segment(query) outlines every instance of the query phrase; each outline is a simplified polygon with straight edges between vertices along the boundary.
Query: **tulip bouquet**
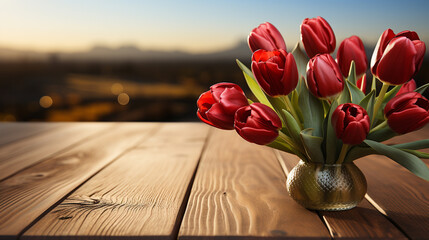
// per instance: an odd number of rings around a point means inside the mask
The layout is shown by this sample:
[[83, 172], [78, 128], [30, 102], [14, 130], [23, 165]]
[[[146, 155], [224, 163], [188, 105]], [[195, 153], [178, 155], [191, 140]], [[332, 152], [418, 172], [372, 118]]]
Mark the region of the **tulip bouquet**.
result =
[[[338, 49], [335, 60], [331, 55], [336, 48], [336, 39], [331, 27], [325, 19], [319, 17], [303, 21], [300, 28], [303, 51], [299, 42], [291, 52], [287, 52], [284, 40], [279, 31], [270, 23], [264, 23], [253, 29], [248, 37], [248, 42], [252, 55], [251, 70], [237, 60], [249, 87], [257, 101], [250, 101], [238, 85], [231, 83], [219, 83], [212, 86], [209, 91], [203, 93], [197, 101], [198, 108], [197, 115], [204, 122], [219, 129], [234, 130], [242, 137], [250, 142], [270, 147], [296, 155], [305, 163], [332, 164], [345, 164], [367, 155], [376, 154], [385, 155], [425, 180], [429, 180], [429, 168], [420, 158], [429, 158], [429, 154], [417, 150], [429, 147], [429, 139], [394, 145], [383, 144], [382, 142], [395, 136], [417, 130], [429, 122], [429, 101], [422, 94], [429, 84], [417, 88], [413, 77], [421, 66], [426, 48], [416, 32], [406, 31], [395, 34], [390, 28], [383, 32], [375, 48], [370, 64], [372, 79], [371, 86], [366, 87], [368, 79], [366, 75], [368, 62], [363, 43], [359, 37], [353, 36], [342, 41]], [[382, 86], [378, 92], [376, 86], [378, 80]]]

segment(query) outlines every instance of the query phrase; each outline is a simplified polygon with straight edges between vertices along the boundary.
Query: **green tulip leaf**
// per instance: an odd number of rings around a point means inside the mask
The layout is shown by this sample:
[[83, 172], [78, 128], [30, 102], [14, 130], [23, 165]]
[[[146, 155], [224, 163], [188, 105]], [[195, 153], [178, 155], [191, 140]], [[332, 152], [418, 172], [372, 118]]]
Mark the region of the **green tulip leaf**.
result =
[[323, 153], [322, 150], [322, 146], [323, 138], [317, 136], [313, 136], [313, 129], [308, 128], [301, 131], [301, 135], [303, 143], [304, 143], [304, 147], [308, 156], [310, 157], [312, 163], [313, 162], [320, 163], [324, 163]]
[[357, 85], [356, 74], [355, 63], [352, 59], [352, 61], [350, 66], [349, 75], [347, 79], [348, 80], [356, 86]]
[[299, 95], [296, 89], [292, 91], [290, 95], [292, 105], [294, 106], [298, 106], [298, 101]]
[[350, 103], [352, 98], [347, 84], [344, 84], [344, 88], [340, 95], [338, 96], [337, 100], [339, 104], [338, 105], [346, 103]]
[[384, 107], [386, 103], [392, 99], [392, 98], [396, 96], [396, 95], [400, 89], [402, 85], [398, 85], [394, 87], [386, 93], [383, 99], [383, 107]]
[[282, 142], [280, 138], [277, 138], [276, 140], [269, 144], [267, 144], [267, 146], [272, 148], [276, 149], [293, 154], [295, 154], [291, 147], [287, 144], [283, 142]]
[[366, 110], [370, 120], [371, 118], [372, 120], [373, 110], [374, 112], [375, 96], [375, 90], [373, 90], [361, 100], [359, 104], [362, 107]]
[[285, 104], [281, 99], [277, 97], [273, 97], [266, 95], [266, 97], [273, 107], [276, 112], [283, 121], [285, 127], [286, 123], [286, 120], [284, 114], [282, 110], [287, 108]]
[[[284, 109], [282, 109], [285, 119], [287, 127], [286, 125], [287, 130], [288, 128], [289, 134], [297, 145], [300, 147], [302, 147], [300, 134], [301, 130], [299, 125], [296, 121], [294, 117], [288, 111]], [[305, 149], [300, 149], [303, 150]]]
[[393, 160], [407, 169], [419, 177], [428, 181], [429, 181], [429, 169], [427, 165], [420, 159], [414, 155], [409, 153], [378, 142], [367, 139], [363, 141], [369, 146], [381, 154], [382, 154]]
[[408, 149], [415, 150], [429, 148], [429, 139], [422, 139], [424, 140], [420, 140], [412, 142], [405, 143], [393, 145], [390, 146], [392, 147], [400, 149]]
[[249, 69], [242, 63], [237, 59], [236, 61], [238, 65], [243, 72], [243, 74], [247, 83], [247, 84], [254, 95], [258, 100], [259, 102], [264, 104], [274, 109], [273, 107], [268, 100], [267, 97], [257, 82], [254, 78], [252, 71]]
[[412, 154], [419, 158], [429, 159], [429, 153], [419, 151], [415, 150], [405, 149], [400, 149], [404, 151]]
[[303, 89], [298, 98], [298, 104], [301, 111], [303, 117], [303, 121], [304, 129], [309, 128], [313, 128], [313, 135], [321, 137], [322, 135], [322, 127], [324, 116], [324, 110], [322, 102], [310, 93], [307, 88]]
[[333, 101], [328, 114], [324, 121], [324, 130], [325, 128], [324, 136], [325, 154], [326, 158], [325, 159], [327, 164], [332, 164], [336, 162], [338, 158], [338, 151], [340, 150], [341, 146], [339, 139], [337, 139], [334, 128], [331, 123], [332, 121], [332, 114], [339, 105], [337, 101]]
[[378, 152], [371, 148], [366, 146], [361, 146], [362, 144], [361, 145], [357, 145], [352, 147], [348, 152], [345, 158], [344, 162], [346, 163], [351, 162], [355, 160], [365, 156], [374, 154], [378, 154]]
[[330, 108], [330, 103], [326, 100], [321, 100], [323, 105], [324, 113], [325, 117], [328, 113]]
[[395, 136], [397, 136], [397, 133], [393, 131], [390, 127], [386, 126], [386, 127], [380, 129], [373, 132], [370, 132], [367, 137], [367, 139], [373, 140], [378, 142], [382, 142], [387, 140]]
[[[297, 65], [298, 71], [300, 77], [299, 77], [301, 80], [301, 76], [304, 78], [306, 78], [306, 72], [307, 64], [309, 60], [306, 54], [306, 53], [303, 52], [300, 46], [299, 41], [295, 46], [291, 52], [294, 57], [295, 61]], [[300, 84], [303, 84], [305, 82], [301, 81], [300, 82]]]
[[[384, 97], [381, 105], [378, 112], [375, 114], [377, 114], [376, 117], [377, 120], [381, 120], [381, 121], [385, 120], [384, 115], [384, 109], [386, 105], [392, 98], [396, 96], [397, 93], [401, 87], [401, 85], [399, 85], [394, 87], [386, 93]], [[376, 122], [372, 123], [373, 125], [378, 121], [374, 121]]]
[[359, 104], [362, 100], [363, 99], [365, 98], [365, 94], [354, 84], [351, 81], [347, 80], [346, 79], [346, 83], [350, 93], [351, 97], [351, 102], [355, 104]]
[[423, 94], [428, 87], [429, 87], [429, 83], [426, 84], [416, 89], [415, 88], [415, 92], [417, 92], [421, 94]]

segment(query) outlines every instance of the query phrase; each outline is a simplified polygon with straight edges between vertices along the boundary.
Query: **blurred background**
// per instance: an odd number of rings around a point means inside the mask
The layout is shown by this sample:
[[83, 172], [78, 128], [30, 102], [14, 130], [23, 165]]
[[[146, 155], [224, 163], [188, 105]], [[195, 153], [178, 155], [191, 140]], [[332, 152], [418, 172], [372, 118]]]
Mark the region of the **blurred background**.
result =
[[[242, 74], [235, 62], [236, 58], [249, 66], [251, 54], [246, 42], [248, 33], [262, 22], [270, 21], [283, 33], [289, 52], [300, 39], [299, 26], [304, 18], [322, 16], [330, 23], [336, 35], [338, 47], [342, 40], [352, 35], [358, 35], [363, 40], [369, 60], [380, 34], [387, 28], [393, 29], [395, 33], [405, 30], [414, 30], [427, 45], [429, 44], [429, 1], [311, 1], [254, 1], [202, 0], [162, 1], [120, 1], [46, 0], [42, 1], [18, 0], [0, 0], [0, 121], [196, 121], [196, 99], [214, 83], [226, 81], [237, 83], [247, 91]], [[421, 70], [415, 78], [419, 87], [429, 81], [429, 55], [427, 51]]]

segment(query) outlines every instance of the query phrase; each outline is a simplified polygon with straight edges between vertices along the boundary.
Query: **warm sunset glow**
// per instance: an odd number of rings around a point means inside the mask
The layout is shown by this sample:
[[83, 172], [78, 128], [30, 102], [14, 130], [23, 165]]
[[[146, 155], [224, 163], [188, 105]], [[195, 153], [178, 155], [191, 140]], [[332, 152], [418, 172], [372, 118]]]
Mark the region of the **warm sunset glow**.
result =
[[322, 16], [331, 24], [339, 41], [354, 34], [360, 36], [364, 42], [375, 43], [382, 32], [387, 28], [392, 28], [395, 32], [407, 29], [417, 31], [425, 42], [429, 42], [429, 30], [426, 25], [429, 20], [427, 13], [429, 1], [320, 1], [310, 0], [305, 3], [273, 0], [260, 2], [254, 1], [247, 2], [222, 0], [216, 1], [198, 1], [194, 0], [180, 1], [84, 1], [80, 0], [72, 1], [11, 1], [3, 1], [0, 10], [0, 47], [50, 52], [63, 51], [67, 52], [87, 50], [96, 45], [109, 46], [114, 48], [126, 45], [134, 45], [143, 49], [170, 50], [179, 50], [197, 53], [215, 51], [225, 49], [245, 39], [248, 33], [259, 24], [268, 21], [274, 24], [284, 36], [289, 49], [299, 40], [299, 26], [304, 18]]

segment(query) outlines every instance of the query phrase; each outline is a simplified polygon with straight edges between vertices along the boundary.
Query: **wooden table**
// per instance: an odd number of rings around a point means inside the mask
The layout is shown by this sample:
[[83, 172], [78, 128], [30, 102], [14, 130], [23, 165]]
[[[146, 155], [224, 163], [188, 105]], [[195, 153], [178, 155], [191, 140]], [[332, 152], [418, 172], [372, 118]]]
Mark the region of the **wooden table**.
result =
[[[278, 239], [301, 238], [314, 239], [347, 238], [351, 239], [362, 238], [429, 239], [429, 183], [417, 177], [385, 157], [371, 156], [356, 161], [357, 165], [365, 173], [368, 183], [368, 194], [359, 206], [349, 211], [335, 212], [319, 212], [306, 210], [294, 202], [288, 195], [285, 185], [285, 175], [297, 162], [296, 157], [244, 141], [233, 131], [218, 130], [199, 123], [1, 123], [0, 131], [0, 236], [6, 239], [118, 239], [159, 238], [166, 239], [229, 238], [253, 239], [260, 238]], [[429, 136], [429, 127], [417, 132], [396, 138], [392, 142], [421, 139]]]

